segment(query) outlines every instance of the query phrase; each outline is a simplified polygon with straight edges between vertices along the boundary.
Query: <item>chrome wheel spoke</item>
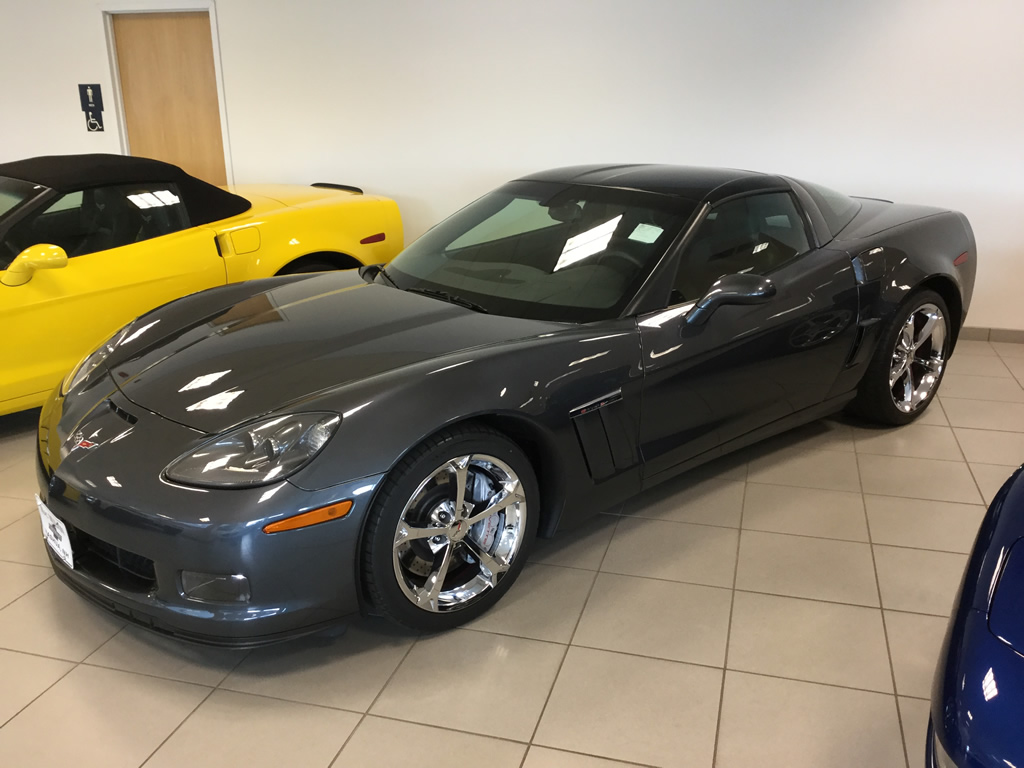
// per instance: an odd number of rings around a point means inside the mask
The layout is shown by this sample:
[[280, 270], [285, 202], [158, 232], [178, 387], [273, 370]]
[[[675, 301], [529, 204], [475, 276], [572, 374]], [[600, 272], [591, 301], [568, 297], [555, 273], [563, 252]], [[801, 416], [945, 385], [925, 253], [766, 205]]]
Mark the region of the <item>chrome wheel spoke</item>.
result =
[[445, 468], [454, 479], [455, 485], [455, 490], [454, 507], [456, 515], [461, 515], [465, 499], [469, 463], [472, 458], [471, 454], [449, 461]]
[[502, 494], [498, 500], [481, 511], [466, 517], [464, 523], [470, 526], [499, 512], [511, 505], [518, 502], [525, 501], [525, 497], [520, 493], [517, 481], [512, 488], [508, 489]]
[[908, 405], [913, 406], [914, 392], [914, 382], [912, 372], [909, 367], [905, 372], [903, 384], [903, 402]]
[[423, 587], [417, 590], [417, 602], [434, 612], [439, 610], [438, 600], [450, 565], [455, 544], [449, 542], [445, 548], [440, 565], [428, 577]]
[[477, 559], [481, 567], [481, 572], [489, 584], [492, 588], [496, 586], [499, 576], [509, 569], [509, 564], [500, 561], [484, 550], [472, 540], [466, 539], [463, 543], [471, 553], [473, 557]]
[[411, 526], [404, 522], [399, 523], [394, 542], [394, 546], [396, 549], [406, 542], [415, 540], [431, 538], [435, 536], [442, 535], [446, 536], [448, 532], [448, 528], [436, 527], [421, 527]]
[[941, 317], [937, 314], [928, 313], [925, 322], [921, 329], [916, 335], [913, 342], [913, 348], [915, 351], [931, 338], [936, 329], [938, 323], [941, 322]]

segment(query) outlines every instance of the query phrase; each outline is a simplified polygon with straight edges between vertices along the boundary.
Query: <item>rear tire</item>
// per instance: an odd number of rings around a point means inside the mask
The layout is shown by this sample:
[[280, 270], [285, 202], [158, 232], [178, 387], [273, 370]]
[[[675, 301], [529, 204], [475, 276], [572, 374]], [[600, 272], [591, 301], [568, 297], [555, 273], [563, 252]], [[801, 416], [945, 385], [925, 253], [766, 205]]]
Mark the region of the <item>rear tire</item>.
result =
[[866, 420], [883, 425], [896, 426], [910, 423], [921, 415], [936, 396], [948, 360], [952, 337], [952, 323], [946, 303], [938, 293], [930, 290], [921, 290], [914, 293], [899, 307], [881, 336], [871, 361], [859, 386], [857, 395], [851, 406], [852, 411]]
[[362, 580], [369, 600], [375, 611], [395, 622], [416, 630], [435, 632], [451, 629], [481, 615], [499, 600], [517, 578], [531, 550], [538, 526], [539, 496], [535, 472], [523, 451], [504, 434], [480, 424], [469, 423], [443, 430], [420, 444], [398, 463], [386, 477], [369, 510], [361, 548]]

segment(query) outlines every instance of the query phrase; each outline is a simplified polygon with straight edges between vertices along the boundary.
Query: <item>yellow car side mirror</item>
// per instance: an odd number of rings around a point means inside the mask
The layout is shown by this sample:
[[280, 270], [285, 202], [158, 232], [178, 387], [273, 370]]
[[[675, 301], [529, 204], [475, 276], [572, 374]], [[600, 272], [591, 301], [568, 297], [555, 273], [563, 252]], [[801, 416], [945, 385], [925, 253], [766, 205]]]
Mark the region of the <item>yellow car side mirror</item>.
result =
[[60, 246], [48, 244], [38, 244], [25, 249], [10, 264], [0, 278], [0, 282], [9, 286], [15, 286], [22, 285], [30, 281], [35, 271], [39, 269], [54, 269], [66, 267], [68, 262], [67, 254]]

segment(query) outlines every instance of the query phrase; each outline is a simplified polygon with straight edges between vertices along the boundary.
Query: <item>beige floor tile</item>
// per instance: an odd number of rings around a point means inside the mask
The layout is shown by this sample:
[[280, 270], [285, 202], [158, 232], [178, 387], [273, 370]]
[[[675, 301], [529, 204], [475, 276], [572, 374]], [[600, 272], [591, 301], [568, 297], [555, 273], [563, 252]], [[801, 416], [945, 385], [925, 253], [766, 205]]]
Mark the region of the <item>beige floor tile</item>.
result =
[[958, 441], [968, 462], [1013, 466], [1024, 464], [1024, 433], [969, 429], [954, 429]]
[[992, 401], [964, 399], [940, 396], [940, 401], [950, 424], [955, 427], [1017, 432], [1024, 432], [1024, 403], [1003, 403]]
[[451, 724], [453, 716], [457, 717], [461, 730], [503, 738], [528, 741], [536, 726], [566, 650], [562, 645], [472, 631], [457, 630], [419, 640], [412, 649], [371, 709], [372, 714], [408, 720], [443, 727]]
[[946, 373], [941, 383], [941, 392], [944, 397], [1020, 403], [1024, 401], [1024, 390], [1014, 378], [1005, 378], [950, 374]]
[[128, 625], [87, 658], [84, 663], [108, 668], [157, 676], [175, 680], [209, 686], [217, 686], [246, 656], [247, 652], [186, 643], [137, 627]]
[[608, 549], [602, 568], [606, 572], [726, 587], [732, 587], [736, 554], [738, 531], [733, 529], [649, 520], [623, 518]]
[[0, 765], [25, 768], [73, 765], [77, 768], [137, 768], [205, 698], [211, 689], [198, 686], [87, 666], [79, 665], [0, 730]]
[[884, 614], [897, 691], [898, 695], [922, 698], [929, 698], [941, 647], [948, 622], [947, 618], [898, 612], [886, 610]]
[[894, 696], [890, 695], [759, 676], [729, 671], [726, 678], [716, 768], [821, 768], [825, 766], [864, 766], [895, 768], [905, 765]]
[[1010, 372], [1019, 382], [1024, 379], [1024, 356], [1008, 356], [1001, 359]]
[[28, 461], [35, 462], [36, 434], [35, 427], [29, 431], [19, 432], [15, 434], [5, 434], [1, 425], [0, 428], [0, 470]]
[[992, 377], [1003, 378], [1012, 377], [1010, 370], [998, 356], [982, 355], [970, 355], [964, 354], [958, 349], [947, 364], [946, 369], [946, 375], [970, 375], [982, 377]]
[[1007, 342], [991, 342], [990, 345], [996, 352], [999, 356], [1005, 360], [1024, 358], [1024, 344]]
[[0, 496], [17, 499], [31, 500], [39, 490], [32, 460], [20, 459], [15, 463], [0, 471]]
[[770, 485], [751, 482], [747, 484], [742, 524], [745, 529], [860, 541], [868, 541], [862, 498], [860, 493]]
[[319, 635], [301, 639], [287, 644], [253, 651], [221, 684], [221, 688], [306, 703], [364, 712], [378, 695], [413, 643], [414, 636], [379, 619], [356, 622], [340, 637]]
[[865, 495], [864, 499], [871, 531], [872, 542], [878, 544], [965, 553], [970, 552], [985, 512], [985, 506], [883, 496]]
[[915, 422], [903, 427], [889, 428], [859, 428], [856, 432], [856, 446], [859, 453], [877, 455], [962, 461], [963, 457], [958, 444], [951, 428]]
[[969, 470], [965, 462], [859, 454], [857, 458], [864, 493], [975, 504], [982, 502], [980, 495]]
[[592, 570], [598, 570], [619, 519], [617, 516], [598, 514], [572, 530], [556, 534], [552, 539], [537, 540], [534, 552], [530, 556], [531, 562]]
[[726, 641], [729, 625], [731, 590], [603, 573], [598, 578], [573, 640], [576, 645], [715, 666], [724, 665]]
[[[123, 621], [91, 604], [53, 577], [0, 611], [0, 647], [29, 652], [74, 661], [82, 661], [125, 626]], [[33, 566], [16, 566], [20, 568], [36, 568]]]
[[960, 339], [957, 343], [953, 355], [955, 357], [961, 355], [975, 355], [992, 356], [997, 354], [996, 349], [990, 342], [986, 341]]
[[799, 445], [770, 453], [750, 462], [748, 473], [748, 481], [809, 488], [819, 488], [831, 490], [860, 491], [856, 462], [850, 453], [843, 451], [805, 449]]
[[[519, 768], [527, 745], [477, 735], [463, 733], [417, 724], [369, 716], [361, 723], [331, 768], [408, 768], [419, 763], [415, 756], [430, 756], [423, 763], [428, 766], [458, 766], [483, 765], [489, 768]], [[456, 710], [451, 712], [450, 725], [458, 727], [460, 716]], [[300, 765], [290, 760], [278, 764]]]
[[50, 568], [50, 562], [47, 553], [47, 548], [42, 536], [40, 518], [36, 515], [27, 515], [0, 531], [0, 560], [20, 563]]
[[1006, 481], [1013, 474], [1017, 467], [1010, 466], [973, 463], [969, 465], [973, 476], [976, 481], [986, 505], [991, 504], [995, 496]]
[[929, 614], [944, 617], [948, 616], [967, 561], [966, 555], [927, 551], [875, 545], [874, 550], [883, 607], [887, 609]]
[[745, 485], [743, 481], [714, 478], [692, 481], [688, 472], [638, 496], [623, 507], [623, 513], [636, 517], [660, 519], [677, 522], [685, 522], [734, 527], [739, 527]]
[[213, 692], [154, 754], [146, 764], [146, 768], [222, 768], [226, 766], [243, 766], [250, 768], [292, 766], [327, 767], [360, 721], [360, 715], [326, 708], [220, 690]]
[[596, 757], [535, 746], [531, 746], [522, 768], [630, 768], [631, 764]]
[[570, 648], [534, 739], [536, 744], [656, 766], [677, 766], [681, 768], [709, 768], [712, 764], [722, 671], [710, 668], [581, 648]]
[[518, 580], [493, 608], [467, 625], [471, 629], [568, 644], [585, 603], [596, 574], [592, 571], [530, 563], [525, 567]]
[[74, 667], [72, 663], [4, 650], [0, 650], [0, 719], [0, 727]]
[[[52, 576], [52, 569], [16, 563], [0, 561], [0, 608], [9, 605]], [[0, 616], [4, 615], [0, 610]]]
[[16, 499], [0, 496], [0, 531], [31, 514], [35, 514], [37, 520], [39, 519], [36, 505], [33, 500], [27, 499]]
[[898, 704], [903, 728], [905, 745], [911, 768], [919, 768], [927, 765], [925, 747], [927, 739], [927, 729], [930, 712], [930, 702], [926, 700], [898, 697]]
[[941, 426], [949, 426], [949, 422], [939, 399], [934, 399], [926, 408], [923, 413], [916, 418], [914, 424]]
[[878, 609], [767, 595], [737, 592], [729, 640], [728, 665], [730, 669], [892, 693], [892, 679], [881, 613]]
[[810, 538], [744, 530], [741, 539], [736, 589], [868, 606], [878, 606], [878, 595], [869, 544]]

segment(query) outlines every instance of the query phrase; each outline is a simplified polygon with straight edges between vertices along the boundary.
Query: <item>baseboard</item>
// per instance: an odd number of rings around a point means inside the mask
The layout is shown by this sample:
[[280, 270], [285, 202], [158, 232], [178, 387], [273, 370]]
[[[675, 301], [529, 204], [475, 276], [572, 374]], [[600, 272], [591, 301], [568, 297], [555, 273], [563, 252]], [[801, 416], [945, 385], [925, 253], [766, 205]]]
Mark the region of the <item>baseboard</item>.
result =
[[1024, 330], [1020, 330], [989, 328], [963, 327], [959, 334], [959, 338], [965, 340], [1018, 343], [1024, 343]]

